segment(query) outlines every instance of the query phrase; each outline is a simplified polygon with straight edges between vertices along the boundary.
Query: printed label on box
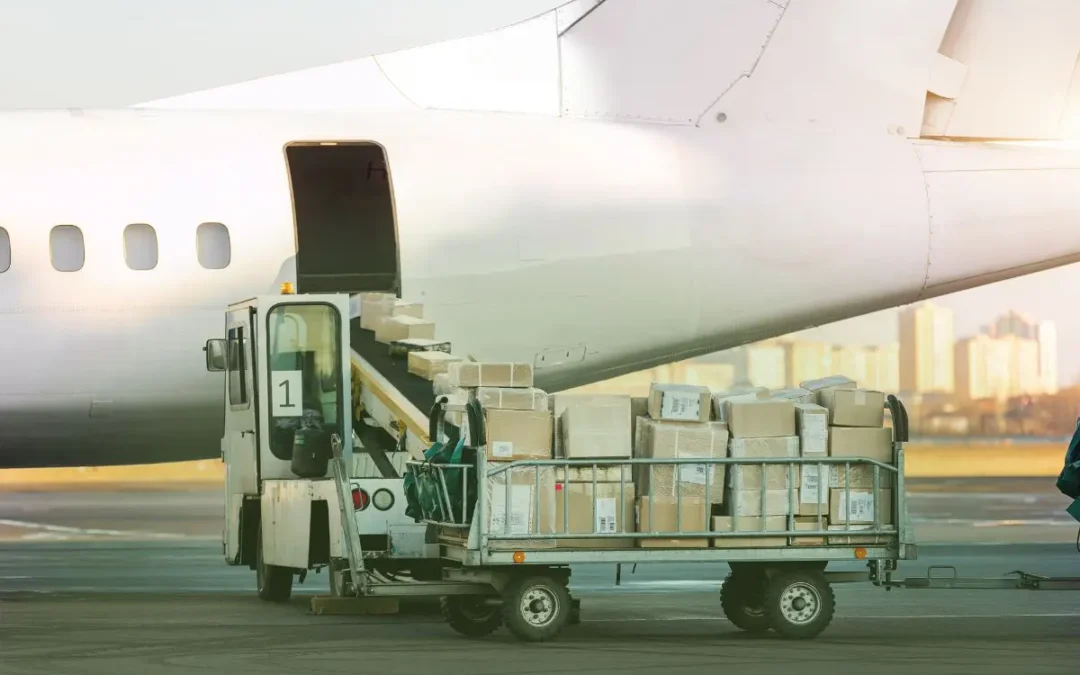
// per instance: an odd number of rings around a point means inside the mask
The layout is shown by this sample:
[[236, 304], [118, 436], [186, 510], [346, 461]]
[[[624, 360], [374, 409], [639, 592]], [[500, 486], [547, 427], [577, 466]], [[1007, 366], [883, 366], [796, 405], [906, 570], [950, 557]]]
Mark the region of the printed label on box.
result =
[[700, 417], [701, 394], [695, 392], [693, 393], [670, 391], [664, 391], [661, 400], [661, 417], [665, 419], [695, 421]]
[[[865, 522], [874, 520], [874, 499], [872, 493], [860, 492], [852, 492], [850, 495], [850, 521], [858, 521]], [[848, 513], [849, 511], [847, 501], [842, 494], [839, 500], [839, 504], [838, 523], [842, 523], [849, 518]]]
[[513, 454], [513, 443], [509, 441], [494, 441], [492, 444], [492, 456], [498, 458], [512, 458]]
[[[532, 485], [511, 485], [511, 498], [509, 534], [521, 535], [530, 533]], [[496, 535], [503, 534], [506, 523], [506, 490], [505, 485], [491, 484], [491, 532]]]
[[826, 454], [828, 449], [827, 433], [827, 415], [806, 414], [801, 417], [802, 426], [800, 430], [803, 444], [802, 450], [804, 454]]
[[800, 503], [805, 504], [812, 504], [815, 491], [818, 496], [818, 504], [828, 504], [828, 489], [825, 481], [820, 480], [822, 471], [828, 476], [828, 466], [820, 467], [816, 465], [808, 465], [804, 464], [802, 467], [802, 480], [800, 490]]
[[597, 533], [613, 533], [617, 532], [617, 500], [614, 498], [600, 498], [596, 500], [596, 522], [595, 527]]
[[682, 483], [690, 483], [700, 485], [706, 485], [708, 473], [707, 465], [701, 464], [682, 464], [679, 468], [679, 478]]

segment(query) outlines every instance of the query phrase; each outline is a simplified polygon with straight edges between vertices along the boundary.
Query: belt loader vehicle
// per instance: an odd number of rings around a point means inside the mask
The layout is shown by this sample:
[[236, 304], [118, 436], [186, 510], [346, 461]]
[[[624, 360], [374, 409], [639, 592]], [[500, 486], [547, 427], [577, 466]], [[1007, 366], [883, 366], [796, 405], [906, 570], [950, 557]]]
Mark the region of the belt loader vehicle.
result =
[[[1022, 576], [1017, 580], [938, 577], [892, 580], [900, 560], [914, 560], [917, 552], [905, 505], [903, 444], [907, 439], [907, 416], [899, 399], [888, 397], [893, 431], [893, 463], [855, 458], [530, 460], [503, 462], [487, 461], [484, 414], [476, 400], [456, 408], [434, 393], [430, 382], [409, 374], [367, 330], [359, 329], [354, 303], [341, 294], [285, 294], [238, 302], [228, 308], [225, 339], [206, 342], [207, 369], [226, 373], [225, 422], [222, 451], [227, 477], [223, 548], [227, 563], [255, 569], [259, 596], [270, 601], [288, 599], [296, 575], [303, 582], [309, 570], [328, 568], [333, 595], [367, 597], [438, 596], [450, 627], [466, 636], [485, 636], [505, 624], [522, 640], [548, 640], [577, 618], [577, 601], [568, 593], [572, 565], [590, 563], [726, 562], [732, 567], [717, 602], [734, 625], [746, 631], [773, 630], [787, 638], [816, 637], [833, 619], [832, 583], [866, 581], [883, 588], [1078, 588], [1077, 580]], [[843, 469], [843, 490], [850, 490], [851, 471], [860, 464], [873, 470], [873, 523], [826, 528], [820, 515], [815, 526], [798, 528], [790, 515], [783, 530], [761, 525], [751, 531], [710, 531], [708, 526], [684, 527], [681, 501], [674, 527], [651, 526], [647, 531], [611, 531], [602, 522], [594, 477], [591, 531], [570, 532], [569, 490], [555, 482], [554, 495], [564, 506], [552, 529], [541, 531], [541, 471], [615, 467], [621, 476], [618, 513], [625, 513], [629, 471], [686, 464], [782, 466], [792, 475], [806, 465]], [[864, 562], [866, 572], [825, 571], [829, 562]], [[447, 410], [466, 420], [460, 428], [443, 426]], [[521, 514], [516, 512], [516, 492], [531, 485]], [[790, 506], [797, 504], [795, 480], [786, 487]], [[635, 520], [658, 521], [643, 507]], [[709, 546], [682, 547], [689, 540], [712, 542]], [[764, 514], [766, 482], [759, 491]]]

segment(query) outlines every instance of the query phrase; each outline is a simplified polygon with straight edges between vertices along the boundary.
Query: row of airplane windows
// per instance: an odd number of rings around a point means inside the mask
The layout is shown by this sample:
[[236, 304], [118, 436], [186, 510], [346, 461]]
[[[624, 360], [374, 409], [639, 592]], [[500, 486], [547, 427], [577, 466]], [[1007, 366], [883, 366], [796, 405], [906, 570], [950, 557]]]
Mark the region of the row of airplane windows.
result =
[[[75, 272], [81, 270], [85, 262], [85, 245], [82, 231], [77, 225], [56, 225], [51, 229], [49, 242], [51, 263], [55, 270], [62, 272]], [[154, 270], [158, 263], [158, 241], [156, 231], [151, 225], [144, 223], [134, 223], [125, 227], [123, 234], [124, 257], [129, 268], [138, 271]], [[224, 269], [231, 263], [231, 244], [229, 230], [223, 223], [207, 222], [199, 225], [196, 230], [196, 246], [199, 263], [206, 269]], [[9, 271], [12, 260], [12, 249], [9, 235], [6, 229], [0, 227], [0, 274]]]

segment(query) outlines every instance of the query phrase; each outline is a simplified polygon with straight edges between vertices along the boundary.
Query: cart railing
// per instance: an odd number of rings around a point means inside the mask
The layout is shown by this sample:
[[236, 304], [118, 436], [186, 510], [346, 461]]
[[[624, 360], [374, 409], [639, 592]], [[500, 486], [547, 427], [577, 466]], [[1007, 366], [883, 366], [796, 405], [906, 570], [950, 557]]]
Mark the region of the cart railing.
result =
[[[761, 537], [812, 538], [854, 536], [912, 543], [904, 499], [903, 447], [895, 444], [895, 466], [867, 458], [843, 457], [724, 458], [532, 459], [505, 462], [488, 460], [482, 451], [478, 452], [476, 465], [409, 462], [409, 471], [428, 472], [428, 484], [437, 494], [424, 514], [425, 522], [444, 527], [466, 529], [477, 523], [478, 545], [482, 548], [509, 541], [535, 545], [553, 540], [738, 539]], [[573, 485], [591, 485], [591, 528], [571, 528], [571, 490]], [[598, 526], [600, 487], [619, 486], [614, 523]], [[853, 518], [851, 492], [870, 489], [872, 494], [873, 520]], [[796, 529], [794, 520], [802, 504], [817, 504], [815, 529]], [[655, 515], [658, 497], [676, 510], [674, 528], [658, 528]], [[727, 502], [724, 512], [732, 515], [731, 530], [711, 530], [714, 503]], [[656, 495], [656, 469], [672, 466], [673, 494]], [[843, 490], [844, 518], [822, 513], [832, 490]], [[756, 468], [761, 485], [751, 489], [736, 489], [736, 475], [748, 468]], [[873, 478], [871, 488], [852, 487], [852, 471], [857, 467], [871, 467]], [[814, 493], [804, 502], [802, 473], [809, 467], [815, 468], [818, 476]], [[784, 488], [770, 488], [767, 468], [779, 465], [787, 468]], [[786, 514], [773, 516], [769, 504], [782, 490], [786, 495]], [[592, 481], [570, 481], [572, 469], [592, 470]], [[747, 492], [757, 492], [758, 507], [740, 508]], [[830, 487], [833, 467], [844, 467], [840, 487]], [[598, 480], [603, 469], [618, 471], [618, 482]], [[770, 518], [785, 517], [784, 529], [766, 527]], [[696, 485], [701, 496], [683, 497], [685, 485]], [[646, 471], [648, 490], [639, 496], [635, 489]], [[704, 483], [684, 479], [685, 468], [704, 478]], [[705, 528], [683, 528], [686, 518], [705, 524]], [[473, 475], [485, 477], [482, 485], [469, 487]], [[646, 509], [636, 510], [637, 498], [648, 497]], [[648, 531], [638, 532], [638, 522], [644, 522], [647, 513]], [[751, 520], [758, 519], [758, 529], [742, 529]], [[528, 506], [522, 507], [521, 489], [526, 488]], [[893, 490], [887, 503], [883, 501], [881, 490]], [[684, 511], [684, 501], [703, 512]], [[715, 479], [718, 467], [724, 467], [719, 485]], [[882, 518], [885, 506], [891, 522], [886, 524]], [[580, 500], [574, 513], [580, 513]]]

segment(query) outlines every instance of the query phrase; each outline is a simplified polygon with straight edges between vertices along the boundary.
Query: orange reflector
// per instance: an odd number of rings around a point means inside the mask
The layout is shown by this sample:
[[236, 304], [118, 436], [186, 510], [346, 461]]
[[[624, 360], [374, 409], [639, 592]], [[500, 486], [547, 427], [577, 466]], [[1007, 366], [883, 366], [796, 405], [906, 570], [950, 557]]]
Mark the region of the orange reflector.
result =
[[514, 563], [519, 564], [523, 563], [525, 559], [525, 554], [521, 551], [515, 551], [513, 555], [513, 559]]
[[867, 552], [865, 548], [860, 547], [855, 549], [855, 557], [860, 560], [866, 559]]
[[294, 285], [290, 282], [285, 281], [281, 285], [281, 294], [288, 295], [295, 294], [295, 289]]

